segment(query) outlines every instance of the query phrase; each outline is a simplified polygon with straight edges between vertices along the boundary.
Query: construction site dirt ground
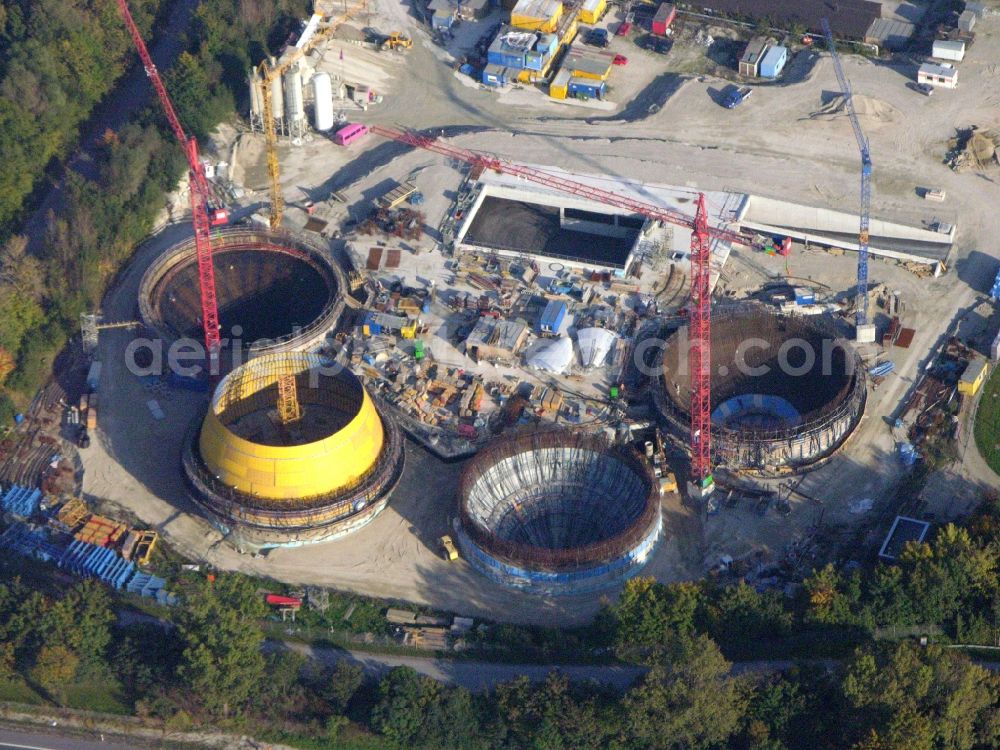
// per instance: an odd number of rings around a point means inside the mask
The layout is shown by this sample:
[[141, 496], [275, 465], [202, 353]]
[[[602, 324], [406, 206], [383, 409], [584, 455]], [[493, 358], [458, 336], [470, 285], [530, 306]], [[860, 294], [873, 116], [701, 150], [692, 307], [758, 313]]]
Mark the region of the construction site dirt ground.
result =
[[[874, 167], [872, 216], [911, 222], [942, 220], [958, 225], [955, 249], [942, 278], [922, 279], [883, 261], [872, 261], [870, 280], [900, 290], [907, 308], [902, 323], [918, 331], [910, 348], [890, 350], [897, 370], [870, 396], [865, 418], [842, 451], [822, 468], [803, 476], [788, 517], [771, 512], [761, 519], [748, 507], [729, 508], [705, 521], [674, 497], [665, 503], [666, 536], [645, 571], [666, 580], [694, 578], [727, 554], [735, 557], [765, 548], [775, 557], [817, 522], [850, 527], [865, 520], [849, 511], [852, 501], [872, 497], [875, 515], [891, 510], [892, 487], [902, 472], [891, 426], [931, 351], [988, 290], [1000, 258], [1000, 169], [954, 173], [943, 162], [957, 127], [1000, 127], [1000, 18], [986, 17], [977, 26], [977, 40], [960, 66], [960, 87], [925, 97], [907, 88], [917, 66], [846, 57], [846, 73], [864, 103], [862, 121], [870, 140]], [[815, 53], [793, 60], [794, 83], [757, 85], [752, 99], [732, 111], [719, 106], [716, 93], [729, 81], [673, 77], [666, 58], [638, 54], [613, 75], [651, 81], [612, 113], [555, 105], [538, 96], [539, 107], [512, 106], [494, 93], [463, 85], [404, 5], [383, 3], [382, 20], [416, 39], [405, 64], [391, 67], [396, 78], [384, 83], [385, 102], [355, 116], [358, 121], [422, 129], [467, 128], [448, 140], [458, 146], [489, 151], [518, 161], [704, 190], [735, 190], [852, 212], [858, 204], [859, 158], [848, 119], [827, 106], [838, 87], [829, 56]], [[122, 364], [128, 332], [102, 332], [101, 356], [107, 365], [101, 388], [102, 411], [97, 440], [84, 455], [84, 493], [128, 509], [165, 535], [183, 553], [222, 567], [426, 604], [464, 614], [550, 624], [579, 622], [592, 615], [604, 597], [599, 595], [545, 600], [504, 590], [474, 573], [465, 562], [446, 563], [437, 552], [436, 538], [447, 531], [460, 464], [444, 464], [410, 444], [405, 474], [385, 513], [352, 537], [311, 548], [277, 550], [259, 560], [237, 554], [191, 507], [179, 468], [180, 443], [205, 397], [173, 390], [160, 401], [167, 418], [156, 422], [144, 404], [154, 397]], [[445, 192], [455, 190], [458, 173], [444, 159], [369, 137], [346, 152], [320, 138], [288, 150], [282, 182], [290, 189], [289, 227], [302, 226], [305, 214], [293, 204], [316, 191], [347, 190], [351, 201], [362, 207], [370, 184], [413, 176], [429, 201], [427, 224], [432, 228], [449, 203]], [[190, 231], [184, 224], [172, 226], [145, 245], [104, 304], [108, 320], [133, 319], [139, 276], [153, 256]], [[850, 292], [856, 257], [797, 249], [787, 261], [789, 274], [828, 285], [835, 294]], [[726, 288], [755, 288], [769, 275], [784, 276], [786, 260], [740, 250], [728, 261]], [[970, 442], [953, 474], [974, 487], [998, 484], [998, 479], [973, 458], [975, 444]], [[944, 204], [925, 203], [917, 192], [925, 186], [947, 191]], [[266, 193], [251, 193], [244, 202], [242, 214], [266, 206]], [[247, 171], [261, 170], [262, 149], [246, 149]], [[929, 488], [940, 497], [941, 483]]]

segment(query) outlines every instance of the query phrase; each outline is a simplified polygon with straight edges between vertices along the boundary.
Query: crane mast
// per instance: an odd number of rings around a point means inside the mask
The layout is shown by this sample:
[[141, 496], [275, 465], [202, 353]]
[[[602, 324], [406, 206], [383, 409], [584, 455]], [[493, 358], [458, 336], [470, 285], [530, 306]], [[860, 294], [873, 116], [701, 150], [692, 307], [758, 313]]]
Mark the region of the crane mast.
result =
[[[265, 138], [266, 159], [270, 186], [270, 203], [269, 222], [272, 229], [279, 229], [283, 221], [284, 199], [280, 181], [280, 167], [277, 150], [278, 136], [274, 116], [271, 85], [277, 79], [280, 84], [280, 77], [317, 44], [331, 35], [343, 23], [364, 11], [367, 7], [367, 0], [362, 0], [345, 7], [342, 13], [323, 28], [317, 30], [304, 42], [282, 60], [272, 66], [266, 58], [256, 67], [262, 78], [261, 96], [262, 104], [263, 130]], [[317, 28], [323, 15], [316, 13], [307, 28]]]
[[169, 123], [188, 161], [190, 180], [190, 199], [197, 260], [204, 339], [210, 372], [214, 374], [218, 372], [218, 358], [221, 345], [219, 320], [210, 231], [211, 227], [208, 210], [209, 197], [211, 193], [199, 155], [196, 139], [186, 134], [173, 107], [171, 100], [125, 0], [118, 0], [118, 7], [144, 67], [146, 74], [158, 96]]
[[689, 377], [692, 391], [690, 429], [692, 483], [700, 495], [707, 495], [713, 488], [711, 457], [711, 305], [710, 274], [711, 242], [718, 240], [750, 246], [751, 239], [734, 231], [709, 226], [705, 195], [699, 193], [696, 217], [673, 210], [561, 177], [539, 169], [517, 164], [495, 156], [458, 148], [420, 134], [373, 124], [371, 131], [378, 135], [470, 164], [477, 168], [517, 176], [541, 185], [607, 205], [615, 206], [653, 219], [688, 228], [691, 232], [691, 288]]
[[855, 303], [856, 315], [856, 329], [860, 340], [863, 330], [869, 326], [868, 272], [869, 239], [872, 167], [868, 140], [862, 129], [854, 106], [852, 90], [844, 72], [839, 55], [836, 50], [831, 29], [828, 20], [824, 18], [821, 23], [841, 90], [843, 94], [847, 111], [856, 139], [861, 159], [861, 204], [858, 249], [857, 286]]

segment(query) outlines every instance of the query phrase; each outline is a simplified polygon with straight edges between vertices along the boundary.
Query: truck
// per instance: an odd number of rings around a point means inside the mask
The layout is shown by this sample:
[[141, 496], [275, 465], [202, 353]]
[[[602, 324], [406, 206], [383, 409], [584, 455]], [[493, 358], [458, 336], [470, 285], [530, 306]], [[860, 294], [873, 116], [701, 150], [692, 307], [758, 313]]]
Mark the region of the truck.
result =
[[731, 109], [737, 107], [749, 98], [752, 93], [752, 89], [749, 87], [738, 87], [729, 92], [723, 102], [725, 107]]

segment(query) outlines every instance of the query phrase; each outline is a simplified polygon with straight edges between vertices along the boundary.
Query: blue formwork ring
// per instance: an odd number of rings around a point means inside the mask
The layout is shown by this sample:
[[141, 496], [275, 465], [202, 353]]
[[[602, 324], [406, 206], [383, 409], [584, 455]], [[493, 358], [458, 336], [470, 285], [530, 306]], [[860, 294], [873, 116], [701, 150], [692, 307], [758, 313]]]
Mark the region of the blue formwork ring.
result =
[[474, 543], [460, 526], [455, 530], [459, 545], [466, 559], [478, 571], [492, 580], [505, 586], [529, 592], [558, 595], [584, 594], [616, 586], [639, 572], [650, 559], [662, 533], [662, 515], [657, 513], [657, 522], [651, 531], [634, 547], [626, 553], [609, 562], [594, 566], [566, 572], [540, 571], [529, 570], [498, 559]]

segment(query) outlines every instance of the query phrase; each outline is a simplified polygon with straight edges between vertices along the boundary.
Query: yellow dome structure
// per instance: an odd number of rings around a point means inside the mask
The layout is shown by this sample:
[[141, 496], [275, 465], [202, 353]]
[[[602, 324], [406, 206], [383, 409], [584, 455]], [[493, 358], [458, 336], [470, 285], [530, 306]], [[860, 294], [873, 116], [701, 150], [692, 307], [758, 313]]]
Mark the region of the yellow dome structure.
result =
[[382, 418], [360, 381], [350, 371], [313, 353], [271, 354], [252, 360], [231, 372], [219, 383], [197, 437], [185, 455], [186, 474], [194, 486], [200, 503], [228, 533], [233, 533], [241, 544], [259, 547], [292, 545], [329, 539], [352, 530], [371, 520], [384, 506], [402, 468], [402, 443], [398, 428]]

